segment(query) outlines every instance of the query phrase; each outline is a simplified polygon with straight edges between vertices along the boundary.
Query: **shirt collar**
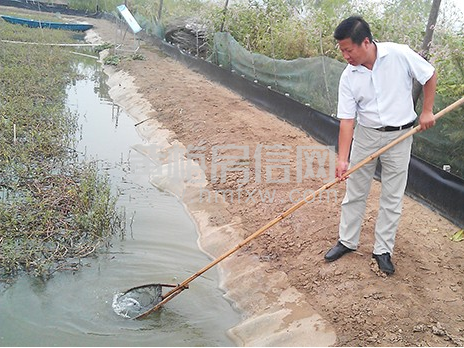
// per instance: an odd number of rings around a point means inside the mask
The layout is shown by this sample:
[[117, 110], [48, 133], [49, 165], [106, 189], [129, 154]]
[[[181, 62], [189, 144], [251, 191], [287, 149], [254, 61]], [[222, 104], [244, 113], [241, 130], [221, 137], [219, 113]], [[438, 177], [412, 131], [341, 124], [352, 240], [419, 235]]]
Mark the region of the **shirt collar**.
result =
[[[387, 55], [388, 55], [389, 52], [387, 47], [381, 43], [375, 42], [376, 41], [372, 42], [376, 45], [377, 49], [377, 59], [379, 60]], [[360, 72], [368, 70], [367, 68], [362, 65], [356, 66], [354, 66], [350, 65], [351, 69], [351, 71], [360, 71]]]

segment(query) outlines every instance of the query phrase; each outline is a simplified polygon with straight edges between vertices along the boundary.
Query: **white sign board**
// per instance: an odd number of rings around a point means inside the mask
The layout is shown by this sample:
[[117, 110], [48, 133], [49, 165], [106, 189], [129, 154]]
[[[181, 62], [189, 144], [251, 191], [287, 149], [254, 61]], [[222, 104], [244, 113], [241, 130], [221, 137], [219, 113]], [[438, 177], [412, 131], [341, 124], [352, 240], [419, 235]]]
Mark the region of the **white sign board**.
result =
[[123, 4], [124, 5], [117, 6], [117, 8], [125, 20], [132, 30], [134, 34], [135, 34], [142, 30], [142, 29], [133, 16], [125, 5]]

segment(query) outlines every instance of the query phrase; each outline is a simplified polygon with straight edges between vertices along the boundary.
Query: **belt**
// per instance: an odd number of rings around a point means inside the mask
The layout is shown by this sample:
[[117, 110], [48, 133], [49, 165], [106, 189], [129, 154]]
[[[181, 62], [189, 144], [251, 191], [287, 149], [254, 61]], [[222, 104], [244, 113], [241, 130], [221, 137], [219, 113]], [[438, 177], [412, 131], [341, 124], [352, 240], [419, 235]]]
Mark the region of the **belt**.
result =
[[378, 128], [373, 128], [376, 130], [386, 132], [393, 131], [397, 131], [410, 128], [414, 125], [415, 121], [413, 121], [404, 125], [395, 127], [396, 126], [386, 126]]

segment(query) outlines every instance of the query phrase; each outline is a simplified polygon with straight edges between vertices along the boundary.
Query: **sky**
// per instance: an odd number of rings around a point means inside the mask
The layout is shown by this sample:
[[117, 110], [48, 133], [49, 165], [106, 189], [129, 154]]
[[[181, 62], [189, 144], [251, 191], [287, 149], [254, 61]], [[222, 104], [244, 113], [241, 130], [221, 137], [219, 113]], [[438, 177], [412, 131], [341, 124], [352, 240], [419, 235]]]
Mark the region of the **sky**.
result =
[[[442, 0], [441, 3], [440, 8], [442, 9], [444, 8], [446, 4], [452, 4], [456, 5], [457, 8], [460, 9], [462, 22], [464, 22], [464, 0]], [[364, 2], [369, 2], [381, 4], [385, 1], [383, 0], [359, 0], [357, 1]], [[459, 28], [460, 28], [459, 23], [456, 23], [456, 27]]]
[[454, 3], [460, 8], [463, 13], [464, 13], [464, 0], [454, 0]]
[[[461, 23], [464, 22], [464, 0], [442, 0], [442, 5], [444, 1], [449, 2], [453, 3], [460, 9], [461, 13]], [[460, 28], [459, 22], [457, 23], [456, 24], [456, 28]]]

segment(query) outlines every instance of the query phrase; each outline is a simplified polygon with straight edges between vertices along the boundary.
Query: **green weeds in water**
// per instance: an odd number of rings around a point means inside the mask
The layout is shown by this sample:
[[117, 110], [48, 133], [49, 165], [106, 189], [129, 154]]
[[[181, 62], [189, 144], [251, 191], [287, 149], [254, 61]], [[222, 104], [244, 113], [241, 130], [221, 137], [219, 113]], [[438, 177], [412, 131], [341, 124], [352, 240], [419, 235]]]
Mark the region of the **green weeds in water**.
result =
[[107, 65], [111, 65], [116, 66], [121, 62], [122, 58], [120, 55], [115, 54], [107, 56], [104, 60], [104, 64]]
[[111, 65], [116, 66], [120, 64], [123, 60], [145, 60], [145, 56], [139, 53], [135, 53], [130, 55], [131, 56], [126, 56], [115, 53], [107, 56], [103, 61], [105, 65]]
[[99, 53], [107, 49], [111, 49], [114, 48], [114, 44], [109, 43], [105, 43], [101, 45], [95, 47], [94, 50], [97, 53]]
[[[79, 268], [81, 258], [92, 255], [107, 242], [109, 236], [121, 228], [121, 220], [115, 209], [115, 198], [111, 195], [109, 182], [94, 163], [87, 163], [78, 159], [74, 151], [77, 128], [77, 116], [70, 113], [65, 108], [66, 86], [78, 77], [73, 67], [71, 53], [56, 46], [3, 43], [0, 47], [0, 276], [5, 279], [13, 277], [23, 271], [46, 278], [58, 270]], [[55, 43], [73, 42], [72, 33], [54, 30], [38, 30], [0, 22], [0, 29], [3, 40]]]

